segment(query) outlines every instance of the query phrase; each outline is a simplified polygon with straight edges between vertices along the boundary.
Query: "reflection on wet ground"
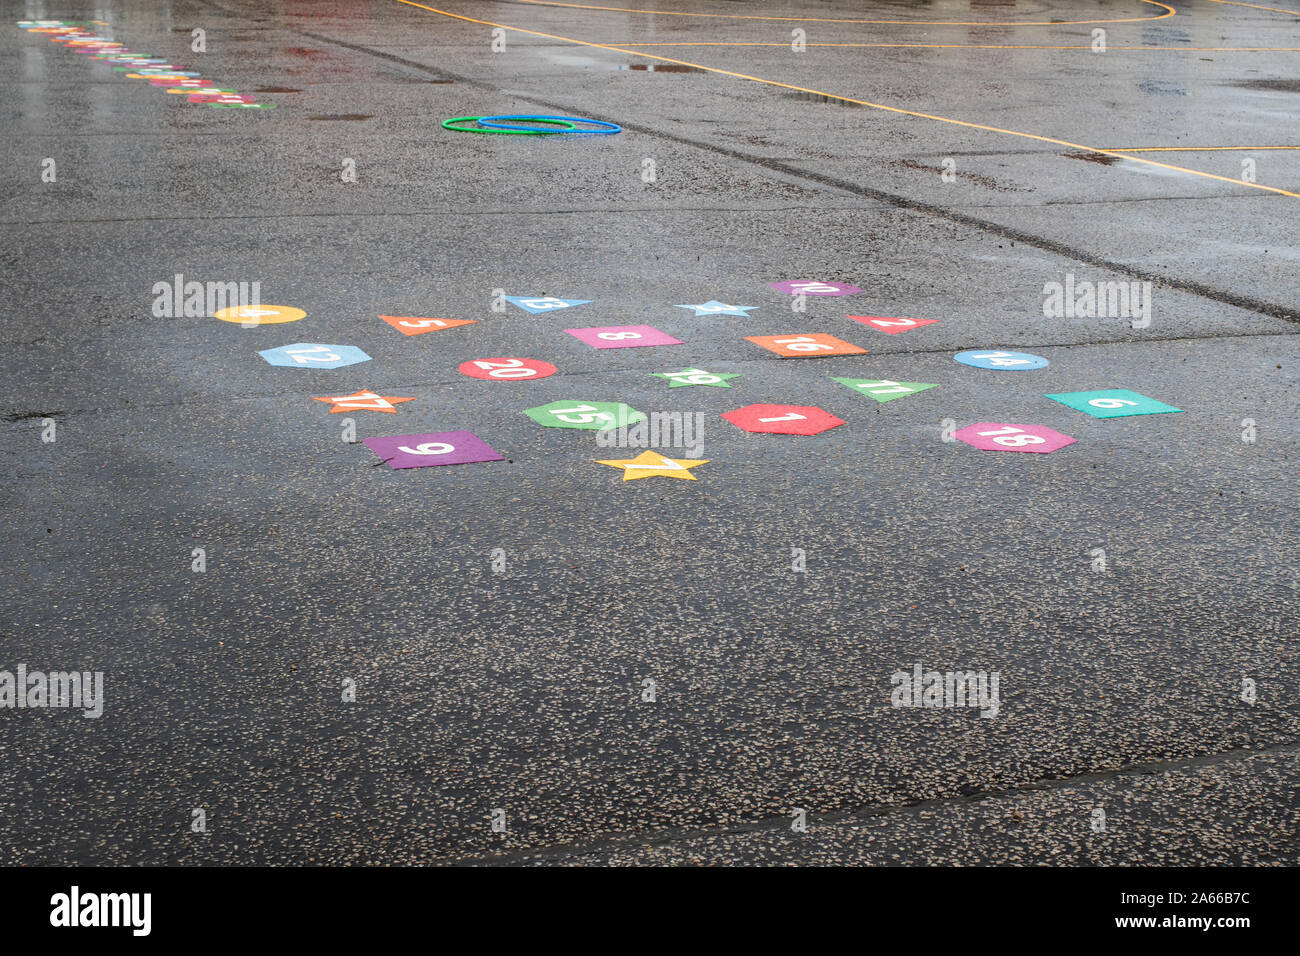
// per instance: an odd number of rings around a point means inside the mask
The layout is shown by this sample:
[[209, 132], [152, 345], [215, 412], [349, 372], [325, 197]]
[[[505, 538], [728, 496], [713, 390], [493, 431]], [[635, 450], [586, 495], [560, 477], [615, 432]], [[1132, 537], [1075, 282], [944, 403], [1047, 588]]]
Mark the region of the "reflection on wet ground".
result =
[[802, 91], [792, 91], [785, 94], [786, 96], [797, 100], [830, 104], [844, 107], [861, 108], [862, 104], [846, 99], [830, 95], [820, 94]]
[[1238, 81], [1230, 85], [1245, 89], [1274, 92], [1300, 93], [1300, 79], [1254, 79]]

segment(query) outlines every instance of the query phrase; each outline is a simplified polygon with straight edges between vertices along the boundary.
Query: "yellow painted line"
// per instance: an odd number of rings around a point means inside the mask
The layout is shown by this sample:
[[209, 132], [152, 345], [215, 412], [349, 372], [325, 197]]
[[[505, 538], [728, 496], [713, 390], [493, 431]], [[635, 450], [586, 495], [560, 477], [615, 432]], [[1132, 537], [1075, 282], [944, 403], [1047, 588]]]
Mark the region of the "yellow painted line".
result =
[[[912, 43], [852, 43], [808, 42], [807, 47], [893, 48], [952, 49], [1004, 49], [1092, 51], [1091, 45], [1020, 45], [998, 44], [934, 44]], [[1292, 48], [1261, 47], [1257, 48], [1209, 48], [1145, 46], [1124, 47], [1108, 46], [1107, 52], [1173, 51], [1178, 52], [1300, 52], [1300, 47]], [[789, 47], [790, 43], [783, 41], [779, 42], [681, 41], [680, 42], [626, 43], [621, 45], [638, 49], [653, 47], [711, 46], [724, 47]]]
[[1300, 18], [1300, 11], [1269, 7], [1251, 3], [1241, 2], [1241, 0], [1210, 0], [1210, 2], [1221, 3], [1231, 5], [1237, 5], [1286, 14]]
[[1289, 145], [1285, 146], [1229, 146], [1197, 147], [1193, 146], [1183, 147], [1153, 147], [1131, 148], [1108, 148], [1108, 152], [1122, 153], [1135, 152], [1174, 151], [1182, 152], [1187, 151], [1253, 151], [1280, 150], [1300, 150], [1300, 145]]
[[1099, 149], [1055, 138], [996, 127], [880, 104], [695, 63], [584, 40], [545, 33], [448, 12], [409, 0], [394, 0], [399, 3], [432, 12], [450, 18], [553, 40], [691, 67], [702, 71], [751, 81], [775, 87], [837, 99], [880, 110], [954, 125], [1049, 143], [1073, 149], [1116, 156], [1134, 162], [1296, 198], [1300, 198], [1298, 193], [1188, 168]]
[[518, 2], [534, 5], [609, 12], [619, 12], [656, 15], [723, 19], [854, 24], [941, 25], [1018, 27], [1025, 26], [1047, 26], [1114, 23], [1147, 22], [1174, 16], [1176, 12], [1173, 8], [1156, 0], [1139, 0], [1167, 11], [1157, 16], [1120, 19], [1100, 19], [1065, 21], [1008, 22], [1004, 21], [938, 21], [859, 19], [837, 19], [806, 17], [786, 17], [751, 15], [719, 14], [612, 7], [560, 2], [556, 0], [518, 0]]

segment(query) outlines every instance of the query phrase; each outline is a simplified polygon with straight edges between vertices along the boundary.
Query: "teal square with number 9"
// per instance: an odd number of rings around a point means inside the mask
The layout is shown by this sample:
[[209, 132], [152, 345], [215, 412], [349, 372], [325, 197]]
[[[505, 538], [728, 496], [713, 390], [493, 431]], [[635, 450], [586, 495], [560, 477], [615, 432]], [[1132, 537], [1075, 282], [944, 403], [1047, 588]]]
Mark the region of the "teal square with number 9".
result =
[[1180, 409], [1127, 389], [1111, 389], [1068, 393], [1048, 394], [1045, 397], [1098, 418], [1107, 418], [1140, 415], [1183, 412]]

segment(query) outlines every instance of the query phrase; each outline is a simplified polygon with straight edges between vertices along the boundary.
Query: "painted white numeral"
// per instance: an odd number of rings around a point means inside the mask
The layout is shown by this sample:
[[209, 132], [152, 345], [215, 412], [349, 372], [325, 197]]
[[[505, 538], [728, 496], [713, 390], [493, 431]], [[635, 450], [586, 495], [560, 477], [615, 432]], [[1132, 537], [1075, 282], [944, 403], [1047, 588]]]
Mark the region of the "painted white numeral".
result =
[[448, 453], [455, 450], [454, 446], [448, 443], [440, 442], [426, 442], [415, 447], [414, 449], [407, 446], [398, 446], [398, 450], [408, 454], [419, 455], [435, 455]]
[[[309, 349], [286, 350], [286, 354], [293, 356], [297, 363], [338, 361], [342, 358], [334, 353], [324, 346], [317, 346]], [[314, 353], [325, 353], [320, 355]]]
[[1136, 401], [1113, 398], [1099, 398], [1088, 401], [1090, 406], [1109, 409], [1119, 408], [1125, 406], [1134, 406], [1138, 404]]
[[1020, 434], [1018, 435], [994, 438], [994, 443], [1009, 447], [1019, 447], [1024, 445], [1045, 443], [1046, 439], [1041, 437], [1028, 434]]
[[876, 319], [871, 322], [878, 326], [901, 326], [906, 327], [916, 325], [915, 321], [910, 319], [898, 319], [892, 320]]
[[671, 381], [694, 385], [702, 385], [715, 384], [722, 381], [719, 376], [696, 369], [688, 369], [679, 374], [671, 376]]
[[422, 319], [418, 320], [402, 320], [397, 324], [404, 327], [413, 328], [444, 327], [447, 323], [440, 319]]
[[993, 352], [972, 356], [976, 359], [989, 359], [992, 365], [1009, 366], [1023, 364], [1030, 364], [1030, 360], [1021, 358], [1010, 358], [1011, 353], [1001, 352]]
[[522, 300], [522, 304], [533, 309], [547, 309], [562, 308], [567, 305], [563, 300], [555, 298], [542, 298], [538, 299], [530, 299]]
[[553, 416], [562, 421], [573, 424], [589, 424], [599, 420], [612, 420], [613, 416], [606, 412], [597, 411], [594, 406], [584, 404], [571, 408], [552, 410]]
[[857, 386], [861, 389], [867, 391], [871, 394], [906, 394], [916, 390], [902, 385], [898, 382], [883, 380], [883, 381], [863, 383]]
[[363, 392], [356, 396], [343, 396], [329, 399], [345, 408], [370, 409], [388, 409], [394, 407], [381, 396], [372, 392]]
[[780, 417], [760, 418], [757, 420], [760, 422], [771, 422], [786, 421], [803, 420], [807, 417], [793, 412]]
[[790, 351], [815, 351], [821, 349], [831, 350], [832, 346], [822, 343], [817, 343], [814, 339], [804, 336], [794, 338], [773, 340], [775, 344], [786, 345]]
[[1008, 447], [1019, 447], [1024, 445], [1045, 443], [1046, 439], [1041, 437], [1028, 434], [1021, 429], [1009, 425], [999, 429], [977, 433], [980, 437], [993, 436], [1004, 436], [993, 438], [994, 443]]
[[640, 469], [671, 470], [684, 470], [684, 466], [680, 465], [674, 461], [661, 456], [661, 463], [657, 464], [629, 464], [625, 466], [627, 470]]
[[492, 369], [488, 373], [490, 377], [499, 378], [519, 378], [530, 377], [538, 373], [535, 369], [524, 367], [521, 359], [508, 359], [502, 362], [490, 362], [483, 360], [477, 360], [473, 363], [479, 368], [487, 370]]
[[793, 288], [808, 293], [821, 293], [838, 291], [835, 287], [824, 283], [816, 282], [793, 283]]
[[605, 332], [597, 333], [597, 337], [604, 340], [608, 340], [637, 339], [642, 337], [641, 333], [626, 331], [621, 332]]

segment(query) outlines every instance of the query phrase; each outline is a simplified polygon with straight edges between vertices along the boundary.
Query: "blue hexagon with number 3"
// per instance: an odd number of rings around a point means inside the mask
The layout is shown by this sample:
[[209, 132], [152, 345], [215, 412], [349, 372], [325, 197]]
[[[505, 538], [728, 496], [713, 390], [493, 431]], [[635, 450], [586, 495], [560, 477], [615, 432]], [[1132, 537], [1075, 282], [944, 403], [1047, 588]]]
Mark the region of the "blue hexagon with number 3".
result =
[[270, 365], [300, 368], [333, 369], [371, 360], [370, 356], [357, 347], [345, 345], [331, 345], [312, 343], [297, 343], [260, 351], [259, 353]]

